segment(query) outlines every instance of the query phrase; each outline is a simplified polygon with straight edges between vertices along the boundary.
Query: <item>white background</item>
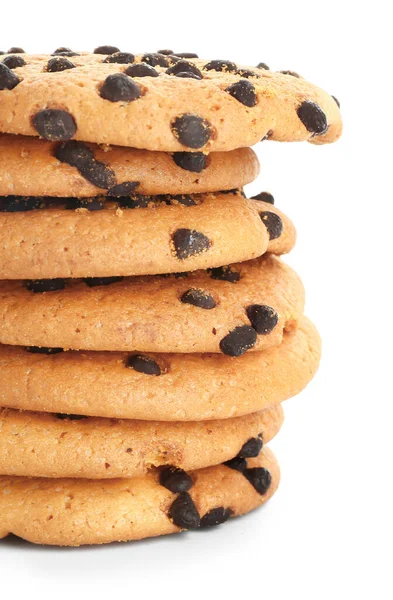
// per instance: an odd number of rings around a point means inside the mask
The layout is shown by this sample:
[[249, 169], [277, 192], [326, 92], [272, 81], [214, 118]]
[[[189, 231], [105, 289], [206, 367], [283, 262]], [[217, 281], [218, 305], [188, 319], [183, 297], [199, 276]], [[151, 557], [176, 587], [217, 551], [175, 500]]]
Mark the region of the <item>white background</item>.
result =
[[78, 549], [37, 548], [15, 539], [0, 542], [1, 596], [36, 598], [104, 597], [119, 593], [125, 598], [198, 596], [291, 599], [392, 598], [391, 564], [392, 560], [392, 350], [392, 180], [392, 49], [388, 1], [374, 1], [366, 6], [363, 0], [274, 2], [154, 2], [47, 2], [42, 0], [1, 3], [1, 49], [21, 44], [28, 52], [50, 52], [62, 44], [77, 50], [89, 50], [100, 44], [115, 44], [127, 52], [152, 51], [168, 46], [176, 51], [193, 51], [206, 58], [227, 58], [246, 64], [268, 63], [273, 70], [293, 69], [339, 98], [346, 130], [340, 143], [319, 148], [308, 144], [280, 144], [268, 142], [256, 147], [261, 160], [261, 177], [246, 192], [272, 191], [277, 205], [294, 220], [298, 230], [298, 243], [288, 260], [302, 276], [308, 294], [307, 313], [317, 323], [324, 341], [323, 362], [318, 376], [305, 393], [286, 404], [286, 422], [280, 435], [272, 444], [282, 467], [282, 483], [273, 501], [255, 513], [207, 533], [190, 533], [137, 543]]

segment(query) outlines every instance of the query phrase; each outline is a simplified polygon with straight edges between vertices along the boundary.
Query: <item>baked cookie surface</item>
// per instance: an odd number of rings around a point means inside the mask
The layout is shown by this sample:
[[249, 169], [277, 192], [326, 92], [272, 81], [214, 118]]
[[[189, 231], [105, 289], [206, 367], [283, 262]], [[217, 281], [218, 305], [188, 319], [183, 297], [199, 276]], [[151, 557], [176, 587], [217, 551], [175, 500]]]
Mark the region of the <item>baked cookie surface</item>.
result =
[[242, 67], [229, 61], [188, 58], [158, 54], [135, 55], [130, 53], [96, 54], [82, 52], [64, 56], [19, 54], [19, 65], [7, 54], [0, 63], [0, 132], [36, 136], [53, 141], [78, 140], [171, 152], [184, 150], [225, 151], [252, 145], [264, 138], [282, 141], [308, 140], [323, 143], [335, 141], [340, 135], [342, 126], [339, 106], [332, 96], [300, 77], [256, 67]]
[[173, 533], [183, 530], [205, 528], [221, 524], [230, 517], [246, 513], [265, 503], [276, 491], [279, 481], [279, 468], [273, 453], [264, 447], [258, 457], [246, 459], [240, 457], [221, 465], [193, 471], [176, 473], [176, 477], [168, 470], [129, 479], [100, 480], [78, 479], [48, 479], [0, 476], [0, 538], [12, 533], [32, 543], [67, 546], [75, 546], [133, 540]]
[[0, 409], [0, 474], [21, 476], [105, 479], [142, 476], [152, 469], [163, 466], [170, 466], [186, 470], [198, 469], [223, 463], [237, 455], [250, 456], [273, 438], [280, 429], [283, 419], [283, 409], [278, 405], [260, 412], [232, 419], [181, 423], [106, 419], [60, 414], [54, 415], [7, 409]]
[[150, 354], [134, 361], [128, 353], [102, 352], [63, 352], [47, 354], [29, 352], [20, 347], [0, 346], [0, 406], [26, 410], [99, 416], [103, 417], [168, 421], [192, 421], [230, 418], [255, 412], [288, 399], [302, 391], [316, 373], [320, 361], [321, 343], [317, 330], [309, 320], [302, 317], [296, 330], [285, 333], [281, 345], [261, 352], [250, 352], [237, 358], [216, 354]]
[[296, 233], [292, 222], [273, 205], [262, 201], [245, 199], [242, 195], [231, 191], [231, 193], [171, 196], [124, 196], [108, 202], [104, 199], [55, 199], [10, 196], [0, 198], [0, 279], [39, 279], [73, 277], [102, 277], [174, 273], [221, 266], [234, 262], [246, 261], [261, 255], [266, 251], [278, 254], [287, 253], [295, 243]]
[[157, 152], [114, 146], [101, 146], [79, 142], [50, 142], [31, 137], [7, 135], [0, 135], [0, 196], [14, 195], [24, 196], [90, 197], [98, 195], [126, 195], [130, 192], [146, 195], [173, 194], [192, 194], [241, 188], [255, 179], [259, 171], [258, 159], [250, 148], [243, 148], [229, 152], [215, 152], [208, 155], [198, 152], [177, 152], [173, 153]]
[[217, 270], [197, 271], [180, 276], [161, 277], [157, 276], [101, 279], [67, 280], [0, 281], [0, 343], [25, 346], [93, 350], [153, 352], [220, 352], [232, 356], [239, 356], [248, 350], [260, 350], [280, 344], [284, 330], [295, 327], [304, 309], [304, 291], [302, 283], [294, 271], [274, 255], [267, 254], [257, 259]]

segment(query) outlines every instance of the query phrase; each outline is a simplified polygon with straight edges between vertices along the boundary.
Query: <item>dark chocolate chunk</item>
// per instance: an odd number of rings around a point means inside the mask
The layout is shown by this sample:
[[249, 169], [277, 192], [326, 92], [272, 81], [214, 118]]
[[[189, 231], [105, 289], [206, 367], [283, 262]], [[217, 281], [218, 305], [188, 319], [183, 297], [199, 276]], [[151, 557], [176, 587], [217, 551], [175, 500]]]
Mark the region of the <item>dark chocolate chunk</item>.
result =
[[339, 108], [340, 108], [340, 103], [338, 99], [334, 96], [332, 95], [333, 100], [334, 100]]
[[237, 283], [240, 279], [240, 273], [234, 270], [229, 266], [220, 267], [208, 269], [208, 272], [212, 279], [230, 282], [231, 283]]
[[176, 74], [175, 73], [175, 77], [183, 78], [187, 78], [192, 79], [199, 80], [202, 78], [191, 72], [180, 72]]
[[322, 135], [327, 131], [328, 127], [327, 119], [325, 114], [319, 105], [314, 102], [305, 100], [301, 103], [297, 110], [298, 116], [308, 131], [316, 135]]
[[196, 115], [186, 113], [176, 118], [171, 125], [172, 131], [181, 144], [187, 147], [196, 149], [204, 146], [210, 138], [211, 134], [211, 127], [208, 121]]
[[185, 170], [199, 173], [204, 170], [207, 166], [207, 156], [201, 152], [175, 152], [173, 155], [173, 159], [176, 165]]
[[276, 311], [271, 307], [266, 305], [260, 305], [257, 304], [248, 306], [246, 310], [248, 318], [249, 318], [253, 328], [255, 329], [258, 334], [263, 335], [267, 335], [274, 329], [278, 322], [278, 315]]
[[90, 212], [101, 210], [105, 209], [104, 203], [100, 199], [95, 197], [93, 198], [78, 198], [72, 197], [70, 198], [66, 198], [65, 208], [68, 210], [75, 210], [81, 208], [87, 209]]
[[200, 528], [205, 528], [217, 526], [227, 521], [231, 516], [233, 512], [230, 508], [218, 507], [213, 509], [212, 509], [204, 515], [200, 522]]
[[2, 64], [6, 65], [9, 69], [12, 69], [20, 67], [27, 65], [26, 64], [25, 60], [20, 56], [16, 55], [10, 55], [6, 57], [3, 59]]
[[68, 47], [59, 47], [51, 54], [54, 55], [60, 54], [74, 52]]
[[66, 111], [55, 109], [45, 109], [38, 112], [33, 116], [32, 121], [33, 125], [41, 138], [52, 141], [61, 141], [70, 140], [75, 134], [77, 127], [74, 119], [72, 115]]
[[220, 345], [221, 352], [226, 355], [236, 357], [240, 356], [250, 349], [255, 346], [257, 339], [256, 331], [251, 327], [246, 325], [242, 325], [235, 328], [221, 340]]
[[70, 50], [71, 51], [57, 52], [53, 53], [52, 56], [67, 57], [81, 56], [79, 55], [81, 54], [72, 51]]
[[107, 55], [108, 55], [120, 52], [119, 48], [118, 48], [114, 46], [107, 45], [103, 45], [94, 49], [94, 54]]
[[297, 78], [301, 77], [296, 72], [289, 70], [285, 70], [281, 71], [278, 71], [282, 74], [289, 75]]
[[115, 185], [108, 190], [108, 196], [114, 197], [118, 197], [127, 196], [131, 195], [140, 182], [131, 181], [128, 181]]
[[126, 75], [133, 77], [158, 77], [159, 75], [155, 68], [150, 65], [146, 63], [136, 63], [129, 66], [125, 71]]
[[89, 418], [86, 416], [73, 414], [57, 413], [56, 412], [55, 416], [60, 419], [65, 420], [81, 420]]
[[102, 62], [107, 63], [127, 64], [134, 63], [135, 59], [135, 55], [131, 53], [123, 52], [118, 52], [111, 54]]
[[46, 279], [38, 280], [40, 279], [30, 280], [26, 281], [26, 288], [30, 291], [37, 293], [50, 292], [54, 291], [63, 290], [66, 286], [66, 280], [62, 278], [57, 278], [55, 279]]
[[109, 189], [113, 187], [115, 183], [115, 174], [108, 166], [94, 158], [93, 151], [85, 143], [74, 140], [58, 145], [54, 153], [57, 159], [74, 167], [79, 171], [84, 178], [97, 187], [104, 189]]
[[268, 192], [263, 192], [251, 197], [251, 199], [261, 201], [274, 205], [274, 198], [272, 194]]
[[204, 65], [203, 69], [208, 70], [212, 70], [220, 72], [233, 72], [237, 70], [237, 65], [233, 62], [226, 60], [213, 60], [208, 63]]
[[19, 78], [9, 67], [2, 63], [0, 63], [0, 91], [5, 89], [11, 90], [17, 86], [21, 81]]
[[64, 351], [63, 348], [55, 348], [45, 347], [31, 346], [27, 346], [29, 347], [25, 347], [25, 350], [31, 353], [44, 354], [48, 354], [48, 355], [52, 354], [56, 354], [60, 353]]
[[193, 206], [197, 205], [197, 202], [189, 195], [174, 195], [168, 197], [168, 203], [172, 205], [180, 204], [184, 206]]
[[266, 468], [262, 467], [256, 467], [254, 468], [247, 468], [243, 473], [244, 477], [249, 481], [254, 488], [260, 495], [264, 495], [270, 487], [272, 480], [271, 474]]
[[75, 68], [75, 65], [65, 57], [61, 56], [57, 56], [52, 58], [48, 61], [46, 70], [49, 72], [59, 72], [70, 69]]
[[167, 67], [169, 66], [170, 62], [167, 56], [157, 53], [147, 53], [142, 56], [141, 61], [146, 63], [154, 67], [156, 66]]
[[0, 212], [25, 212], [40, 208], [42, 204], [42, 197], [18, 196], [8, 196], [6, 197], [0, 197]]
[[213, 297], [207, 292], [203, 290], [195, 288], [191, 288], [182, 294], [180, 299], [182, 303], [190, 304], [197, 307], [205, 309], [212, 309], [216, 307], [216, 303]]
[[179, 259], [183, 260], [191, 256], [207, 251], [211, 245], [211, 241], [202, 233], [195, 230], [180, 228], [173, 234], [173, 241], [176, 254]]
[[118, 199], [120, 207], [125, 209], [146, 208], [148, 207], [156, 201], [154, 197], [150, 196], [137, 195], [133, 195], [129, 197], [119, 197]]
[[225, 91], [229, 93], [233, 97], [237, 100], [244, 105], [248, 107], [254, 107], [257, 103], [257, 97], [254, 85], [246, 79], [242, 79], [227, 87]]
[[196, 53], [184, 52], [179, 52], [181, 53], [176, 52], [175, 55], [178, 57], [188, 59], [194, 58], [198, 58], [198, 56]]
[[261, 62], [257, 64], [257, 68], [259, 68], [265, 70], [270, 70], [268, 66], [267, 64], [266, 66], [266, 63]]
[[200, 79], [204, 78], [201, 72], [195, 64], [185, 60], [180, 60], [173, 65], [167, 69], [166, 74], [171, 75], [176, 75], [182, 73], [192, 73]]
[[165, 49], [163, 50], [158, 50], [157, 52], [158, 54], [167, 55], [172, 55], [174, 54], [173, 50]]
[[275, 213], [268, 211], [264, 211], [259, 214], [262, 220], [268, 231], [270, 240], [276, 239], [281, 236], [283, 229], [283, 223], [281, 217]]
[[104, 286], [112, 284], [123, 280], [123, 276], [114, 276], [110, 277], [95, 277], [85, 278], [83, 279], [86, 284], [90, 287]]
[[25, 53], [25, 50], [20, 47], [12, 47], [8, 50], [8, 54], [16, 54]]
[[148, 356], [139, 354], [140, 355], [134, 354], [136, 355], [130, 355], [126, 361], [126, 366], [144, 374], [151, 375], [159, 376], [162, 372], [160, 367], [156, 361]]
[[246, 459], [239, 456], [237, 456], [230, 460], [225, 462], [224, 465], [230, 468], [238, 471], [243, 473], [247, 467], [247, 463]]
[[238, 69], [236, 72], [237, 75], [239, 75], [244, 78], [249, 78], [251, 77], [260, 78], [260, 75], [253, 71], [249, 69]]
[[200, 524], [200, 517], [197, 509], [190, 495], [186, 492], [181, 494], [175, 499], [170, 508], [168, 515], [175, 525], [182, 529], [197, 529]]
[[255, 437], [257, 438], [252, 438], [247, 441], [242, 447], [238, 454], [238, 458], [248, 458], [257, 457], [260, 453], [262, 449], [263, 443], [262, 439], [259, 437]]
[[159, 483], [164, 487], [174, 493], [179, 494], [186, 492], [190, 490], [193, 484], [191, 477], [183, 470], [179, 468], [173, 466], [169, 466], [161, 470], [159, 476]]
[[108, 76], [105, 80], [100, 89], [100, 94], [102, 98], [112, 102], [129, 102], [138, 99], [142, 94], [141, 87], [124, 73], [117, 73]]

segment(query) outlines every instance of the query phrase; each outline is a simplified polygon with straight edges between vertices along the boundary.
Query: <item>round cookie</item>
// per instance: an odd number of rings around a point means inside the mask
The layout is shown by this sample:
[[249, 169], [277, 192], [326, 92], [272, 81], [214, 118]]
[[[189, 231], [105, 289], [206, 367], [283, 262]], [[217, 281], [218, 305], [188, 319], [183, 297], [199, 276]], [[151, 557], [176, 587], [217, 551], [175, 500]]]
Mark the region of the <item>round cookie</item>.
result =
[[133, 540], [173, 533], [183, 530], [206, 528], [221, 524], [229, 518], [246, 513], [265, 503], [277, 490], [280, 474], [276, 460], [270, 449], [263, 449], [258, 457], [247, 459], [237, 458], [223, 465], [183, 473], [176, 478], [167, 470], [129, 479], [101, 480], [75, 479], [48, 479], [0, 476], [0, 539], [11, 533], [33, 543], [66, 546], [75, 546]]
[[[172, 353], [219, 352], [232, 356], [239, 356], [248, 350], [262, 350], [281, 343], [283, 331], [295, 327], [304, 307], [304, 291], [302, 283], [294, 271], [274, 255], [266, 254], [260, 258], [221, 269], [198, 271], [175, 277], [146, 276], [141, 278], [66, 280], [0, 281], [0, 344], [86, 350], [155, 352]], [[166, 371], [165, 361], [159, 371]]]
[[100, 202], [100, 198], [88, 199], [69, 199], [64, 206], [59, 199], [45, 200], [41, 198], [15, 197], [11, 196], [0, 198], [0, 279], [36, 279], [72, 277], [98, 277], [174, 273], [221, 266], [254, 258], [267, 251], [279, 254], [288, 252], [295, 243], [296, 233], [291, 221], [269, 203], [244, 198], [240, 193], [227, 193], [156, 197], [138, 196], [122, 197], [110, 202]]
[[341, 135], [342, 125], [339, 106], [332, 96], [300, 77], [256, 67], [243, 67], [229, 61], [205, 60], [192, 58], [182, 61], [177, 57], [154, 54], [136, 55], [129, 53], [116, 53], [108, 56], [84, 53], [74, 53], [70, 58], [58, 57], [55, 62], [63, 61], [67, 68], [61, 70], [52, 68], [53, 57], [46, 55], [23, 55], [24, 65], [11, 69], [4, 64], [10, 57], [5, 57], [0, 65], [0, 132], [36, 136], [53, 141], [77, 140], [164, 151], [227, 151], [252, 145], [265, 138], [281, 141], [317, 140], [320, 144], [334, 141]]
[[237, 418], [211, 421], [178, 423], [146, 421], [118, 420], [59, 414], [55, 415], [33, 412], [21, 412], [10, 409], [0, 409], [0, 474], [7, 475], [42, 477], [69, 477], [99, 479], [142, 476], [155, 467], [170, 466], [185, 470], [193, 470], [223, 463], [237, 455], [252, 456], [276, 435], [283, 421], [282, 407], [278, 405], [260, 412]]
[[229, 152], [217, 152], [208, 155], [198, 152], [183, 152], [167, 153], [112, 146], [100, 146], [73, 141], [63, 142], [49, 142], [30, 137], [7, 135], [0, 135], [0, 196], [14, 195], [25, 196], [89, 197], [99, 195], [127, 195], [132, 192], [144, 195], [203, 193], [241, 188], [255, 179], [259, 171], [258, 159], [250, 148], [243, 148]]
[[230, 418], [255, 412], [288, 399], [303, 390], [316, 373], [320, 361], [321, 343], [317, 330], [309, 320], [302, 317], [296, 330], [285, 333], [281, 345], [261, 352], [251, 352], [237, 358], [214, 354], [163, 354], [144, 357], [162, 370], [160, 375], [149, 374], [147, 367], [143, 371], [127, 367], [130, 363], [129, 354], [108, 352], [62, 352], [55, 354], [40, 354], [28, 352], [19, 347], [0, 346], [0, 406], [53, 413], [67, 413], [107, 417], [169, 421], [194, 421]]

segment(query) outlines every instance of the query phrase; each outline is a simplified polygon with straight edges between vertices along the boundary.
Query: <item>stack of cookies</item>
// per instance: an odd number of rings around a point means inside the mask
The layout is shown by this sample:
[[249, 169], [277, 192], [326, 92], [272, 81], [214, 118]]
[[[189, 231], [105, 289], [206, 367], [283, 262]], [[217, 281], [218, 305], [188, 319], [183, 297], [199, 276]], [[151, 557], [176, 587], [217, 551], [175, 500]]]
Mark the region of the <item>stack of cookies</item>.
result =
[[320, 341], [314, 325], [304, 315], [304, 290], [298, 275], [279, 258], [295, 245], [295, 228], [267, 192], [247, 200], [242, 187], [257, 178], [259, 163], [250, 146], [262, 140], [332, 142], [342, 133], [338, 101], [292, 72], [272, 72], [262, 63], [250, 69], [225, 60], [200, 60], [195, 54], [164, 51], [136, 56], [107, 45], [89, 53], [60, 48], [51, 55], [29, 55], [14, 47], [0, 59], [0, 462], [0, 538], [10, 533], [39, 544], [78, 545], [137, 539], [191, 529], [211, 527], [256, 508], [272, 496], [279, 483], [279, 466], [266, 444], [278, 433], [283, 419], [281, 402], [300, 392], [312, 378], [319, 363]]

